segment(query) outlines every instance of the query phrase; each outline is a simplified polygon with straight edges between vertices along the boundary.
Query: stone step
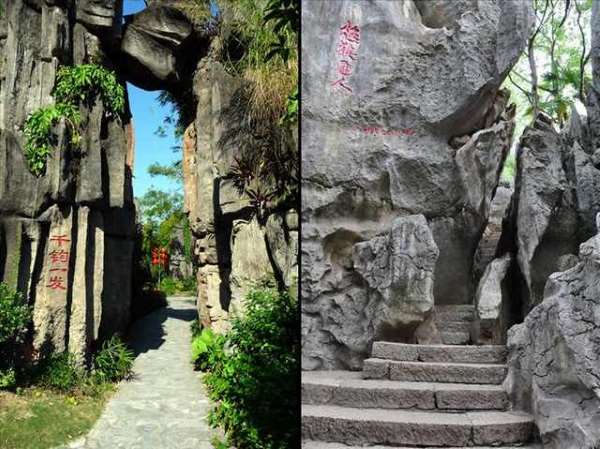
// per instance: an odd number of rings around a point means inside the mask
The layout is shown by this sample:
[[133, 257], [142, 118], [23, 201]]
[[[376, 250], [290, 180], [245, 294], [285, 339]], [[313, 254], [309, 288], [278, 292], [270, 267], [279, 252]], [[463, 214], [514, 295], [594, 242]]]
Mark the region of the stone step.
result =
[[465, 345], [470, 343], [470, 332], [456, 332], [440, 331], [440, 336], [443, 344], [450, 345]]
[[470, 333], [472, 325], [472, 321], [442, 321], [436, 319], [436, 325], [437, 329], [441, 332], [463, 332]]
[[385, 379], [414, 382], [432, 382], [478, 384], [501, 384], [506, 377], [507, 369], [506, 365], [498, 364], [449, 363], [414, 362], [398, 361], [372, 358], [364, 360], [363, 371], [363, 379]]
[[438, 319], [446, 321], [471, 321], [475, 319], [475, 307], [472, 305], [448, 305], [442, 306], [436, 305], [434, 309], [436, 321]]
[[477, 446], [525, 443], [531, 439], [533, 428], [533, 421], [530, 415], [513, 412], [496, 412], [492, 411], [452, 413], [378, 409], [362, 409], [324, 405], [302, 405], [302, 434], [304, 439], [359, 445], [371, 445], [376, 444], [389, 445], [442, 446], [446, 447]]
[[324, 404], [363, 408], [406, 409], [412, 408], [424, 410], [505, 410], [508, 405], [507, 394], [500, 385], [484, 385], [395, 381], [385, 380], [362, 380], [360, 372], [344, 371], [304, 371], [302, 375], [302, 402], [306, 404]]
[[485, 363], [498, 364], [506, 363], [507, 352], [505, 346], [495, 345], [484, 345], [480, 346], [468, 345], [464, 346], [456, 345], [420, 345], [378, 341], [373, 344], [372, 353], [372, 358], [388, 359], [402, 361], [440, 362], [459, 363], [474, 363], [481, 364]]
[[[302, 449], [365, 449], [365, 446], [350, 446], [345, 444], [310, 440], [302, 440]], [[523, 445], [519, 444], [516, 446], [513, 445], [509, 446], [489, 446], [481, 447], [483, 446], [469, 447], [468, 449], [513, 449], [517, 448], [524, 449], [542, 449], [542, 446], [537, 444], [529, 444]], [[368, 449], [415, 449], [415, 446], [411, 447], [385, 446], [377, 445], [375, 446], [368, 446]], [[431, 447], [421, 447], [418, 449], [439, 449], [439, 445], [437, 448]], [[466, 447], [453, 447], [445, 449], [467, 449]]]
[[[326, 442], [310, 440], [303, 440], [302, 445], [302, 449], [365, 449], [365, 446], [351, 446], [339, 443]], [[544, 449], [539, 444], [529, 444], [523, 445], [519, 444], [516, 446], [513, 445], [509, 446], [485, 446], [469, 447], [468, 449], [514, 449], [518, 448], [523, 449]], [[375, 446], [368, 446], [368, 449], [415, 449], [415, 446], [411, 447], [385, 446], [377, 445]], [[431, 447], [421, 447], [418, 449], [439, 449], [439, 445], [437, 448]], [[467, 449], [466, 447], [453, 447], [445, 449]]]

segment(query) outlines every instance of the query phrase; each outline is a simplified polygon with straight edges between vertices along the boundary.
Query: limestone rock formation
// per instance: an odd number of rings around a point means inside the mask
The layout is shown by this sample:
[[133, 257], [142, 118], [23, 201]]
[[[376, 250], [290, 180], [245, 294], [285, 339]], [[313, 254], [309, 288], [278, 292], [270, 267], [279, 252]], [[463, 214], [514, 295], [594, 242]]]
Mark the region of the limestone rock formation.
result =
[[93, 57], [110, 65], [111, 60], [101, 42], [110, 33], [116, 40], [121, 18], [120, 6], [115, 1], [81, 2], [76, 6], [62, 2], [30, 2], [16, 0], [5, 3], [0, 24], [1, 63], [0, 74], [0, 278], [25, 293], [34, 308], [34, 345], [39, 352], [70, 350], [84, 363], [93, 341], [125, 329], [128, 322], [131, 287], [131, 263], [135, 214], [131, 186], [131, 166], [127, 164], [128, 139], [125, 127], [128, 117], [126, 112], [123, 120], [108, 116], [101, 101], [81, 108], [83, 134], [80, 149], [69, 147], [67, 127], [60, 123], [56, 128], [57, 148], [49, 157], [46, 173], [38, 178], [29, 171], [23, 152], [24, 143], [23, 126], [28, 115], [38, 108], [51, 104], [56, 72], [60, 65], [89, 63]]
[[369, 3], [345, 0], [333, 2], [308, 1], [302, 10], [303, 44], [302, 234], [303, 368], [359, 368], [370, 347], [373, 323], [365, 321], [365, 311], [379, 307], [353, 264], [352, 246], [388, 233], [397, 216], [424, 214], [439, 251], [434, 278], [435, 304], [470, 304], [475, 291], [473, 257], [488, 219], [501, 168], [511, 142], [513, 109], [506, 107], [507, 96], [497, 90], [523, 48], [532, 22], [531, 4], [520, 1], [374, 1]]
[[600, 235], [596, 235], [581, 245], [579, 252], [581, 260], [576, 266], [564, 272], [552, 274], [545, 287], [543, 302], [533, 309], [522, 323], [510, 329], [508, 338], [509, 358], [509, 374], [505, 384], [516, 407], [531, 411], [534, 415], [545, 449], [594, 449], [600, 440], [600, 246]]
[[198, 31], [192, 22], [182, 10], [173, 5], [159, 3], [155, 3], [134, 16], [124, 29], [121, 44], [121, 50], [124, 57], [122, 66], [128, 77], [143, 88], [153, 90], [181, 84], [185, 80], [192, 77], [198, 60], [205, 54], [210, 42], [209, 37], [210, 33]]
[[354, 269], [362, 276], [369, 287], [369, 294], [374, 296], [375, 310], [369, 311], [370, 321], [374, 334], [368, 339], [377, 339], [397, 340], [412, 335], [415, 329], [430, 313], [433, 307], [433, 274], [439, 251], [423, 214], [396, 218], [388, 235], [376, 237], [368, 241], [355, 244], [353, 248]]
[[507, 254], [502, 257], [494, 260], [488, 265], [480, 281], [475, 298], [475, 302], [477, 309], [477, 318], [474, 333], [474, 340], [479, 344], [501, 345], [505, 343], [505, 338], [508, 328], [513, 324], [515, 319], [512, 312], [512, 299], [510, 293], [508, 278], [512, 258], [511, 254]]
[[191, 123], [184, 136], [183, 149], [185, 204], [192, 226], [199, 283], [199, 308], [204, 325], [225, 330], [230, 312], [240, 307], [249, 283], [275, 271], [285, 285], [295, 279], [298, 232], [296, 211], [282, 211], [282, 219], [266, 217], [269, 233], [252, 213], [248, 199], [241, 196], [226, 175], [245, 135], [239, 137], [242, 79], [229, 74], [215, 58], [207, 56], [216, 31], [214, 19], [201, 23], [187, 15], [178, 1], [154, 2], [138, 14], [122, 18], [122, 0], [84, 0], [76, 2], [12, 0], [2, 7], [0, 18], [0, 256], [0, 279], [23, 291], [34, 308], [34, 344], [40, 352], [69, 350], [85, 363], [93, 343], [127, 327], [129, 320], [135, 228], [135, 209], [132, 196], [133, 132], [128, 110], [121, 119], [108, 115], [101, 100], [80, 107], [83, 131], [80, 150], [69, 146], [69, 128], [62, 122], [55, 127], [57, 148], [49, 157], [45, 174], [38, 178], [29, 172], [23, 152], [23, 124], [31, 112], [54, 102], [52, 94], [59, 66], [96, 63], [114, 70], [121, 82], [129, 81], [143, 89], [166, 90], [185, 101]]
[[254, 138], [241, 126], [243, 121], [240, 117], [240, 106], [245, 86], [243, 80], [228, 73], [215, 56], [211, 52], [208, 57], [201, 60], [195, 73], [194, 92], [197, 102], [196, 122], [185, 132], [183, 166], [185, 177], [185, 207], [189, 214], [191, 228], [195, 238], [195, 256], [197, 260], [198, 298], [198, 309], [202, 324], [218, 331], [227, 330], [230, 315], [243, 309], [243, 299], [251, 284], [273, 275], [288, 286], [297, 278], [297, 254], [298, 226], [294, 211], [289, 211], [281, 217], [273, 215], [265, 218], [266, 223], [260, 223], [247, 197], [239, 193], [227, 176], [235, 157], [239, 155], [241, 150], [240, 140], [250, 140]]

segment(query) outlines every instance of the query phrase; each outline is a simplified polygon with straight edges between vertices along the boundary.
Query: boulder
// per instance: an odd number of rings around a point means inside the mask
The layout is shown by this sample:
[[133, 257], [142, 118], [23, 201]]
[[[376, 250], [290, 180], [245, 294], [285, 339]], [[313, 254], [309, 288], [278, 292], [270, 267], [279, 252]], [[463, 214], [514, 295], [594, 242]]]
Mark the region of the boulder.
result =
[[533, 22], [531, 4], [516, 0], [499, 2], [477, 1], [372, 1], [341, 0], [333, 2], [307, 2], [302, 9], [303, 39], [302, 77], [303, 93], [302, 148], [302, 262], [303, 368], [359, 368], [367, 351], [369, 330], [364, 316], [379, 307], [366, 279], [356, 270], [352, 255], [353, 245], [388, 235], [398, 216], [424, 215], [439, 251], [432, 284], [435, 304], [470, 304], [474, 294], [473, 257], [486, 224], [502, 166], [510, 145], [514, 111], [506, 106], [508, 97], [498, 89], [526, 43]]
[[210, 41], [205, 37], [198, 36], [191, 20], [183, 11], [174, 5], [153, 3], [139, 13], [134, 15], [124, 28], [121, 44], [122, 59], [122, 70], [132, 82], [138, 86], [147, 90], [155, 90], [169, 88], [192, 78], [197, 63], [201, 56], [206, 55]]
[[477, 314], [475, 322], [474, 339], [478, 344], [485, 344], [500, 345], [505, 343], [507, 329], [514, 323], [514, 317], [511, 308], [513, 302], [510, 294], [509, 271], [512, 261], [512, 254], [507, 254], [502, 257], [494, 260], [488, 265], [479, 283], [475, 299], [476, 310]]
[[594, 449], [600, 441], [600, 285], [600, 235], [596, 235], [581, 245], [579, 252], [582, 261], [569, 270], [551, 275], [545, 288], [543, 301], [530, 312], [523, 323], [513, 327], [508, 333], [509, 369], [505, 385], [516, 407], [533, 413], [545, 449]]
[[369, 294], [375, 297], [371, 300], [377, 303], [376, 309], [369, 327], [373, 328], [374, 335], [365, 335], [368, 344], [372, 344], [374, 339], [401, 340], [412, 334], [414, 330], [430, 313], [434, 305], [433, 290], [433, 274], [439, 252], [424, 215], [398, 217], [393, 223], [389, 235], [377, 237], [365, 242], [356, 243], [353, 248], [354, 269], [362, 276], [369, 288]]
[[572, 187], [572, 178], [565, 168], [566, 151], [563, 140], [548, 117], [540, 114], [532, 127], [525, 129], [517, 155], [517, 174], [515, 184], [515, 209], [511, 212], [515, 215], [516, 229], [517, 260], [524, 280], [524, 288], [522, 294], [524, 314], [541, 301], [544, 287], [549, 275], [556, 271], [558, 258], [565, 254], [571, 254], [577, 251], [578, 240], [576, 234], [578, 223], [578, 215], [575, 194]]

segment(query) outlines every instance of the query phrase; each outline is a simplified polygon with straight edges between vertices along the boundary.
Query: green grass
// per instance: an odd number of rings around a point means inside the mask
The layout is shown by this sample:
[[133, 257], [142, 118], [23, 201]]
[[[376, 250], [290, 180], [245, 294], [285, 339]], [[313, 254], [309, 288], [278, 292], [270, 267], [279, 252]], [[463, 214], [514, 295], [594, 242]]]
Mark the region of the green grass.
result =
[[95, 394], [90, 396], [67, 394], [62, 394], [35, 388], [23, 390], [22, 394], [17, 394], [0, 391], [0, 449], [49, 449], [86, 435], [100, 415], [106, 402], [115, 388], [110, 385], [105, 385]]

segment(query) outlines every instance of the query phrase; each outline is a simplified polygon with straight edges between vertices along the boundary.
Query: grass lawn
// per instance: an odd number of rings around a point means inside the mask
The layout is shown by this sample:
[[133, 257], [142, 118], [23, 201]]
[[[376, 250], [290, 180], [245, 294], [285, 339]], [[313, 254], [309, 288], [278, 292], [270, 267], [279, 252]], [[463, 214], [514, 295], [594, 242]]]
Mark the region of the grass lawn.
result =
[[0, 391], [0, 449], [49, 449], [77, 438], [87, 433], [91, 428], [100, 415], [107, 400], [114, 390], [114, 386], [106, 385], [100, 392], [93, 396], [62, 394], [34, 388], [26, 389], [21, 393], [17, 394]]

